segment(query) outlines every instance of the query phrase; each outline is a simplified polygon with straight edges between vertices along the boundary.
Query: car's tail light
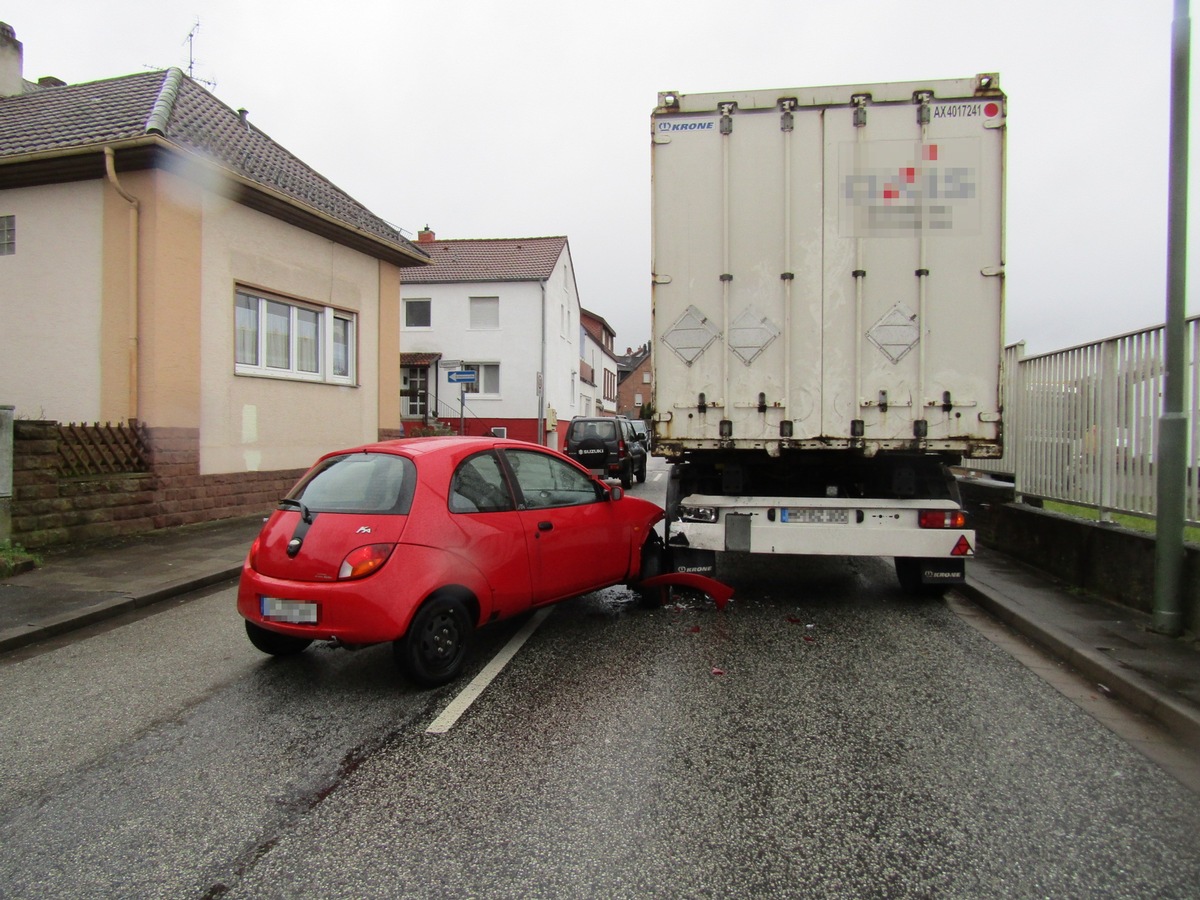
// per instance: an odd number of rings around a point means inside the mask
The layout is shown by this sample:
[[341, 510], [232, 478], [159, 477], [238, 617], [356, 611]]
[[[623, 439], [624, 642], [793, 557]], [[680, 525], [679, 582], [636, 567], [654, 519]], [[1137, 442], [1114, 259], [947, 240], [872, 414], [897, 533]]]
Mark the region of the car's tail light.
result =
[[925, 529], [958, 529], [966, 527], [966, 514], [961, 510], [920, 510], [919, 515], [919, 527]]
[[626, 456], [627, 450], [626, 444], [623, 440], [619, 440], [617, 445], [618, 449], [618, 458], [622, 459]]
[[338, 575], [339, 580], [349, 580], [363, 578], [373, 573], [383, 566], [391, 555], [395, 545], [391, 544], [372, 544], [360, 547], [350, 552], [343, 561], [340, 567]]

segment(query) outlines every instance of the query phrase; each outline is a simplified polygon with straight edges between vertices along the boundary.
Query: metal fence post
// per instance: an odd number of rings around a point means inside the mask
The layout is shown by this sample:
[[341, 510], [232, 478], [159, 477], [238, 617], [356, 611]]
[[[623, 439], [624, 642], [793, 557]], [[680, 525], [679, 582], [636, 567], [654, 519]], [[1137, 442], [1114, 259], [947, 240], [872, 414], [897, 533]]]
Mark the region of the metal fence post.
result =
[[11, 508], [13, 489], [13, 469], [14, 457], [13, 434], [14, 406], [0, 404], [0, 543], [11, 540], [12, 533]]

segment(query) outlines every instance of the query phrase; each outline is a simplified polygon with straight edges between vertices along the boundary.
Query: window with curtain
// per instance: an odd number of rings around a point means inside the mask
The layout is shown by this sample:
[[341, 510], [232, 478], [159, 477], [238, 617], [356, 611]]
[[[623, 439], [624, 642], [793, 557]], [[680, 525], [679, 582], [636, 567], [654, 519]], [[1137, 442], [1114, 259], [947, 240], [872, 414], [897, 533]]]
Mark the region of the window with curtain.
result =
[[408, 299], [404, 301], [405, 323], [405, 328], [427, 328], [431, 326], [431, 299]]
[[243, 375], [256, 375], [353, 384], [355, 376], [355, 314], [264, 296], [248, 290], [237, 290], [235, 297], [235, 373]]
[[470, 297], [469, 302], [469, 327], [474, 330], [494, 330], [499, 328], [499, 297]]

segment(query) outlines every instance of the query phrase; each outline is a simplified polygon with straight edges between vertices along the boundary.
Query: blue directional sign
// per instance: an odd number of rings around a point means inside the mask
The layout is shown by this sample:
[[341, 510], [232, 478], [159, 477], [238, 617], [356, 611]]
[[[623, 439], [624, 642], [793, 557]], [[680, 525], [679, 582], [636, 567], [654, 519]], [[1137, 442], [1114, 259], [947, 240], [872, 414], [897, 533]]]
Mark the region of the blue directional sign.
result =
[[472, 370], [453, 370], [448, 372], [447, 378], [450, 383], [475, 384], [478, 377], [476, 371]]

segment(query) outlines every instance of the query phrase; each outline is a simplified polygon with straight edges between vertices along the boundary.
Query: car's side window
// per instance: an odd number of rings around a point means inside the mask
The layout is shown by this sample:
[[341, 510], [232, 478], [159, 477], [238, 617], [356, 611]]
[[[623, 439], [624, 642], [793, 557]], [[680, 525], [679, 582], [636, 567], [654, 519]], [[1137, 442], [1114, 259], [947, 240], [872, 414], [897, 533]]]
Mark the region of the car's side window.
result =
[[597, 502], [599, 498], [595, 481], [572, 465], [548, 454], [534, 451], [506, 450], [505, 455], [514, 473], [526, 509], [571, 506]]
[[455, 513], [505, 511], [514, 509], [513, 502], [498, 459], [494, 453], [486, 452], [472, 457], [464, 461], [455, 472], [451, 480], [449, 500], [449, 509]]

